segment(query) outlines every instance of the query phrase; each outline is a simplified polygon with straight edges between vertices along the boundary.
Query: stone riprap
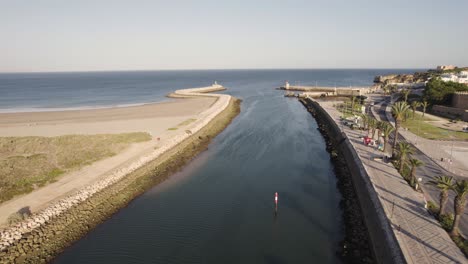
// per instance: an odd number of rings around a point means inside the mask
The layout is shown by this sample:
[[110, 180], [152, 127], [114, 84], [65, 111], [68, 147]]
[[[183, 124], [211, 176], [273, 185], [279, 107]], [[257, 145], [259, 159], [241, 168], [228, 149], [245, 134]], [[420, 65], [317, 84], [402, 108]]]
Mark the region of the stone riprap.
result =
[[95, 194], [112, 185], [149, 162], [156, 159], [182, 142], [195, 133], [199, 131], [211, 121], [219, 114], [228, 107], [231, 99], [231, 95], [219, 94], [206, 94], [206, 93], [226, 89], [219, 85], [213, 85], [208, 87], [185, 89], [175, 91], [174, 95], [181, 97], [191, 97], [196, 96], [213, 97], [217, 98], [216, 102], [208, 109], [199, 114], [196, 121], [185, 132], [175, 136], [162, 146], [151, 153], [140, 158], [126, 167], [115, 171], [109, 176], [74, 193], [58, 201], [39, 212], [32, 215], [25, 220], [19, 223], [0, 231], [0, 252], [5, 250], [19, 240], [26, 234], [30, 233], [34, 230], [62, 214], [72, 207], [85, 201]]

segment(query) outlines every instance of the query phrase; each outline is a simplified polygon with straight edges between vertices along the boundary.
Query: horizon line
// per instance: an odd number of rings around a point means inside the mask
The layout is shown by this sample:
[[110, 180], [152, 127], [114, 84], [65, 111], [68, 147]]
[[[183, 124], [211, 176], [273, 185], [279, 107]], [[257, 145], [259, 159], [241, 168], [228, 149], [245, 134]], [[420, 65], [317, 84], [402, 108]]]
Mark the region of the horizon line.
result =
[[[130, 70], [132, 69], [112, 70], [75, 70], [53, 71], [0, 71], [0, 74], [30, 74], [53, 73], [99, 73], [122, 72], [146, 72], [169, 71], [233, 71], [237, 70], [241, 71], [252, 70], [423, 70], [434, 69], [436, 68], [422, 67], [395, 68], [389, 67], [384, 67], [368, 68], [370, 67], [356, 68], [351, 67], [349, 68], [344, 67], [342, 68], [233, 68], [213, 69], [211, 68], [195, 69], [138, 69]], [[457, 68], [463, 68], [462, 66]]]

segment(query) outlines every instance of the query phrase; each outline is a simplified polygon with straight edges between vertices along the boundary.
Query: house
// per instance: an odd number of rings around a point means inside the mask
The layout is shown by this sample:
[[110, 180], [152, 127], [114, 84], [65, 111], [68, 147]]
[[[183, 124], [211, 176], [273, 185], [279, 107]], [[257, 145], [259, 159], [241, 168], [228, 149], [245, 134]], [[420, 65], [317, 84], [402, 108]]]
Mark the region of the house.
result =
[[448, 81], [457, 82], [458, 78], [458, 76], [454, 74], [450, 73], [446, 73], [441, 75], [441, 80], [446, 82]]
[[449, 81], [461, 83], [466, 84], [468, 84], [468, 71], [461, 71], [461, 72], [456, 74], [452, 73], [445, 73], [440, 76], [442, 81]]

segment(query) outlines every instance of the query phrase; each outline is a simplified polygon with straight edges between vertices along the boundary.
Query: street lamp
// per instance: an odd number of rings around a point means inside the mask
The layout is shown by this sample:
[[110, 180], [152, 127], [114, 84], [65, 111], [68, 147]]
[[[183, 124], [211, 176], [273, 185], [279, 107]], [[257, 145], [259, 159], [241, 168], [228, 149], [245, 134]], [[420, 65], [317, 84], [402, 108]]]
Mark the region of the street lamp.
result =
[[415, 188], [415, 190], [418, 190], [419, 186], [422, 181], [422, 178], [418, 178], [417, 181]]

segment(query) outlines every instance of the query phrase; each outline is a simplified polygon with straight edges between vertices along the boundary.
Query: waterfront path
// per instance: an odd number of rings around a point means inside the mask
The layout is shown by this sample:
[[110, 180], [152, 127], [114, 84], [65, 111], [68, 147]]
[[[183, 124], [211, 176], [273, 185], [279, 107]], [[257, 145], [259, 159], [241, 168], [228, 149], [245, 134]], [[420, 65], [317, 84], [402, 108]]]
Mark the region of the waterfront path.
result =
[[352, 130], [346, 126], [341, 126], [339, 118], [340, 114], [333, 105], [333, 102], [318, 102], [334, 120], [347, 136], [358, 155], [366, 170], [383, 206], [385, 213], [407, 262], [410, 263], [468, 263], [467, 259], [436, 220], [431, 216], [425, 208], [425, 204], [423, 195], [413, 190], [400, 175], [391, 163], [386, 163], [380, 160], [373, 160], [373, 158], [383, 155], [373, 147], [365, 146], [362, 142], [361, 136], [362, 131], [356, 130]]

